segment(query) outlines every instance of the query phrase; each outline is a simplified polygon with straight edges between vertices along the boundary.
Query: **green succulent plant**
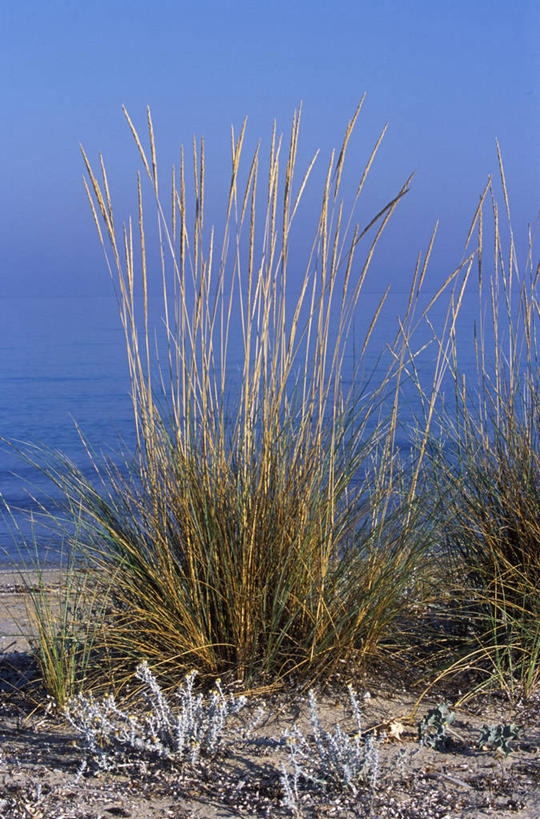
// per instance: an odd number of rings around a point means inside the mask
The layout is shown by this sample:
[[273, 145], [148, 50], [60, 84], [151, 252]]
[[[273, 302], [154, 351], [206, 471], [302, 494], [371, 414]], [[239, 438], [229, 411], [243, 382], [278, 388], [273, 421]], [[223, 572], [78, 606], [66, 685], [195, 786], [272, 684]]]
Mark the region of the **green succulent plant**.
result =
[[422, 745], [433, 748], [437, 750], [445, 750], [448, 744], [450, 738], [448, 734], [448, 726], [454, 721], [455, 715], [446, 703], [441, 704], [429, 710], [418, 724], [418, 739]]
[[493, 750], [497, 756], [508, 756], [512, 751], [511, 742], [519, 737], [521, 729], [517, 724], [510, 724], [484, 725], [482, 731], [479, 741], [480, 747], [484, 750]]

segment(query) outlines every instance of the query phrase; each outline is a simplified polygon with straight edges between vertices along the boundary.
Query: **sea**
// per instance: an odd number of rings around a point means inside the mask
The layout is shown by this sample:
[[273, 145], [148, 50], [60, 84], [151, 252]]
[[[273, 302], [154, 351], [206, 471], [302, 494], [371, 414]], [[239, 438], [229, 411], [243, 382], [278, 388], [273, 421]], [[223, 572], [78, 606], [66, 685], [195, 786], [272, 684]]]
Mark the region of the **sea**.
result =
[[[123, 333], [116, 300], [113, 293], [97, 297], [25, 298], [0, 298], [0, 564], [20, 563], [32, 558], [34, 551], [42, 561], [55, 561], [64, 536], [55, 521], [65, 513], [63, 492], [46, 473], [45, 465], [67, 459], [88, 478], [95, 476], [93, 461], [115, 460], [135, 451], [136, 444], [128, 366]], [[406, 305], [406, 294], [397, 292], [386, 304], [369, 347], [363, 378], [375, 366], [380, 354], [395, 335], [397, 314]], [[352, 378], [353, 364], [363, 341], [365, 329], [381, 296], [377, 291], [362, 297], [358, 314], [353, 323], [344, 371], [345, 379]], [[477, 307], [475, 298], [466, 300], [460, 321], [464, 329], [464, 368], [474, 372], [474, 365], [471, 338]], [[433, 371], [436, 350], [433, 345], [422, 354], [422, 370], [428, 384]], [[235, 339], [233, 330], [231, 372], [241, 373], [242, 359], [240, 338]], [[161, 302], [157, 299], [151, 302], [153, 326], [160, 332]], [[404, 396], [404, 411], [414, 414], [415, 394], [411, 388]], [[402, 448], [409, 446], [406, 438], [401, 441]]]

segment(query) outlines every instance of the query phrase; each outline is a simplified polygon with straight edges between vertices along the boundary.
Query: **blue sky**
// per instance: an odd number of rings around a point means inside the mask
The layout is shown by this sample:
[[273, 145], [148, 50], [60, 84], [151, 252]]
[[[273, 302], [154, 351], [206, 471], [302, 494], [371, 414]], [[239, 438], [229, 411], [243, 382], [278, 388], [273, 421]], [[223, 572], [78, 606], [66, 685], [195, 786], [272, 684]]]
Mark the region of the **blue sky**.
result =
[[0, 131], [0, 292], [6, 296], [107, 294], [110, 286], [82, 186], [82, 165], [78, 146], [81, 141], [92, 159], [102, 150], [111, 178], [114, 196], [126, 212], [135, 209], [133, 178], [139, 163], [120, 109], [124, 103], [137, 123], [143, 124], [146, 104], [152, 108], [158, 146], [166, 167], [176, 157], [180, 143], [190, 144], [192, 134], [205, 135], [216, 184], [208, 190], [216, 196], [225, 177], [230, 124], [238, 126], [247, 113], [251, 141], [268, 134], [274, 117], [285, 132], [296, 104], [303, 100], [304, 156], [321, 147], [324, 157], [338, 141], [364, 90], [368, 95], [352, 149], [351, 174], [358, 168], [387, 119], [390, 126], [373, 175], [369, 197], [374, 206], [394, 192], [412, 170], [417, 170], [413, 188], [401, 207], [378, 261], [380, 274], [398, 286], [408, 279], [418, 250], [425, 247], [436, 218], [440, 218], [440, 234], [433, 265], [441, 276], [458, 262], [472, 213], [488, 173], [496, 170], [495, 137], [502, 145], [516, 229], [523, 232], [538, 213], [540, 172], [540, 46], [540, 5], [534, 0], [456, 0], [452, 3], [417, 0], [254, 1], [168, 0], [29, 0], [0, 4], [0, 75], [2, 79], [2, 127]]

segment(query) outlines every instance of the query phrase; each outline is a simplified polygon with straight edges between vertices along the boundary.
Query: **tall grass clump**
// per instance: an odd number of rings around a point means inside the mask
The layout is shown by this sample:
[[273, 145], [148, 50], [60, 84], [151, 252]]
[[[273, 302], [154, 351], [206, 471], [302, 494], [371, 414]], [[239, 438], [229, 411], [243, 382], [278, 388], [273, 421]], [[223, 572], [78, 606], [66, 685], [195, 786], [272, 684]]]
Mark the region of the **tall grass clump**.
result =
[[[192, 205], [183, 149], [166, 198], [162, 198], [152, 122], [148, 111], [148, 149], [126, 113], [143, 167], [137, 177], [138, 213], [136, 223], [117, 224], [103, 159], [95, 171], [83, 150], [87, 191], [118, 298], [128, 354], [138, 446], [135, 458], [121, 469], [111, 467], [98, 490], [73, 469], [63, 483], [74, 509], [82, 508], [87, 525], [86, 544], [95, 566], [115, 578], [109, 639], [121, 665], [146, 660], [164, 670], [195, 666], [204, 675], [231, 671], [241, 680], [279, 679], [291, 671], [315, 675], [350, 657], [368, 655], [407, 603], [425, 544], [416, 516], [416, 478], [412, 474], [405, 504], [395, 439], [401, 370], [409, 353], [415, 305], [429, 259], [416, 270], [408, 309], [392, 344], [387, 364], [370, 383], [357, 380], [384, 298], [365, 322], [365, 333], [352, 379], [345, 371], [347, 341], [373, 254], [394, 209], [408, 190], [409, 179], [364, 227], [356, 223], [356, 208], [384, 133], [380, 135], [349, 200], [342, 190], [345, 159], [360, 105], [346, 131], [340, 152], [332, 154], [323, 178], [319, 210], [299, 273], [293, 227], [318, 156], [298, 175], [299, 112], [294, 116], [287, 148], [274, 127], [265, 168], [259, 144], [244, 168], [242, 158], [246, 127], [231, 135], [231, 175], [224, 209], [221, 241], [205, 221], [206, 173], [204, 143], [194, 144]], [[160, 361], [154, 356], [149, 298], [156, 279], [160, 282], [165, 349]], [[147, 237], [148, 198], [157, 229], [157, 243]], [[240, 384], [234, 382], [235, 351], [239, 349]]]
[[[36, 695], [38, 702], [45, 691], [49, 707], [63, 708], [68, 699], [89, 688], [94, 688], [110, 681], [104, 635], [110, 580], [80, 560], [81, 553], [78, 547], [78, 527], [75, 517], [72, 535], [73, 546], [68, 547], [67, 535], [56, 550], [40, 550], [38, 538], [34, 531], [31, 541], [25, 537], [8, 504], [4, 500], [5, 518], [12, 526], [18, 561], [10, 563], [23, 595], [26, 618], [21, 618], [17, 612], [9, 612], [19, 629], [20, 635], [28, 643], [33, 660], [39, 673], [35, 680], [40, 685], [29, 689], [30, 696]], [[31, 448], [19, 452], [28, 459]], [[43, 458], [46, 450], [38, 447], [39, 458]], [[51, 525], [59, 523], [52, 514]]]
[[[521, 270], [510, 218], [509, 200], [500, 151], [499, 163], [504, 205], [501, 215], [492, 180], [487, 184], [470, 231], [478, 231], [478, 270], [479, 314], [475, 328], [476, 382], [471, 385], [460, 368], [455, 335], [453, 339], [450, 370], [454, 386], [455, 403], [447, 402], [440, 418], [441, 436], [429, 446], [429, 480], [438, 498], [441, 541], [452, 574], [457, 580], [452, 589], [468, 628], [462, 658], [451, 665], [453, 670], [468, 668], [481, 672], [482, 685], [496, 683], [511, 693], [530, 693], [540, 680], [540, 391], [537, 328], [539, 313], [537, 290], [540, 269], [533, 257], [533, 237], [530, 230], [528, 252]], [[493, 219], [486, 219], [484, 211], [489, 207]]]
[[39, 667], [40, 679], [49, 700], [57, 707], [62, 708], [69, 698], [88, 688], [103, 684], [106, 680], [106, 658], [103, 653], [104, 639], [103, 631], [107, 591], [106, 586], [96, 576], [70, 563], [55, 569], [55, 583], [52, 589], [46, 573], [34, 567], [31, 578], [23, 577], [23, 583], [26, 589], [25, 601], [30, 625], [29, 639], [32, 652]]

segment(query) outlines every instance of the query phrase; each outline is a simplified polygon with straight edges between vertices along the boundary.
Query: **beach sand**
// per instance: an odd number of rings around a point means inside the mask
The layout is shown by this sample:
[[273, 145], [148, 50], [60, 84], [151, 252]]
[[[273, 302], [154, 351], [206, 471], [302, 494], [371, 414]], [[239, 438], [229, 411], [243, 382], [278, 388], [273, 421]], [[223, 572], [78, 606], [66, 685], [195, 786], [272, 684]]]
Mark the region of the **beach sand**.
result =
[[62, 579], [62, 572], [58, 569], [44, 569], [39, 572], [29, 569], [10, 569], [0, 569], [0, 653], [11, 651], [27, 651], [29, 647], [29, 638], [32, 633], [31, 619], [27, 606], [29, 591], [38, 589], [38, 580], [41, 575], [44, 588], [53, 591], [59, 589]]

